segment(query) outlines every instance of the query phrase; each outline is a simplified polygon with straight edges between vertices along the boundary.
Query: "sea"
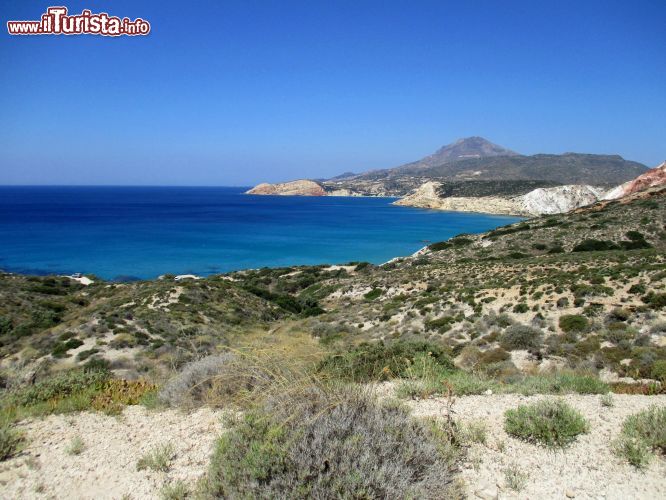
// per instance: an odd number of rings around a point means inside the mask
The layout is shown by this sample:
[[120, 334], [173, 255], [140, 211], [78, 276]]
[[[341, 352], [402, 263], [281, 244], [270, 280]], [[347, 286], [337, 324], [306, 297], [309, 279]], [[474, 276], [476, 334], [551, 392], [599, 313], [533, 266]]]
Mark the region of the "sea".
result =
[[339, 264], [364, 261], [379, 264], [398, 256], [409, 255], [431, 242], [441, 241], [461, 233], [478, 233], [517, 221], [517, 217], [440, 211], [394, 206], [395, 198], [250, 196], [242, 194], [248, 187], [84, 187], [0, 186], [0, 271], [39, 275], [80, 273], [91, 274], [107, 280], [125, 281], [154, 278], [166, 273], [208, 275], [249, 268], [320, 264]]

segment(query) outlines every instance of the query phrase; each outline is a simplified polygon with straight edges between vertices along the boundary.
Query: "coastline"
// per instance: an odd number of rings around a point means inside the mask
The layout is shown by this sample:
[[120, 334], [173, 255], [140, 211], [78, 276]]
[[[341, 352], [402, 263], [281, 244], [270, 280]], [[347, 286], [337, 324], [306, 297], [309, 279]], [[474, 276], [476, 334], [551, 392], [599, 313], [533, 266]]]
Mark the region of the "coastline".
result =
[[[72, 188], [24, 189], [0, 200], [0, 230], [7, 238], [0, 261], [0, 267], [7, 272], [30, 275], [93, 274], [102, 279], [126, 282], [153, 279], [163, 274], [207, 276], [247, 269], [345, 263], [352, 261], [368, 261], [376, 265], [398, 256], [410, 255], [424, 246], [423, 240], [442, 241], [463, 232], [483, 232], [519, 219], [511, 216], [423, 210], [402, 210], [392, 204], [397, 198], [375, 196], [355, 197], [341, 196], [319, 199], [285, 196], [252, 197], [242, 196], [240, 188], [171, 188], [147, 188], [76, 188], [76, 196], [72, 196]], [[51, 200], [59, 207], [55, 211], [46, 205]], [[21, 229], [30, 225], [36, 229], [28, 232]]]

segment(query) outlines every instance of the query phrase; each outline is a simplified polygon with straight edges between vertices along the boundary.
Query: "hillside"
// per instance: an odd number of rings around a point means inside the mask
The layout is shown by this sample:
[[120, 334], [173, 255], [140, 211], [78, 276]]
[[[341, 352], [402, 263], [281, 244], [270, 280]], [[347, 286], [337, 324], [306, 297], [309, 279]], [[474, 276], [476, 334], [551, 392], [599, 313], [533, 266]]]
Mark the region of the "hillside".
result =
[[[503, 196], [509, 189], [517, 195], [526, 193], [536, 188], [560, 185], [588, 184], [599, 187], [610, 188], [631, 180], [647, 171], [646, 165], [624, 159], [617, 155], [582, 154], [578, 153], [522, 155], [479, 137], [469, 137], [452, 143], [421, 159], [398, 167], [371, 171], [356, 175], [349, 173], [320, 182], [321, 187], [328, 195], [345, 196], [361, 195], [402, 197], [428, 181], [442, 182], [454, 187], [458, 191], [466, 192], [465, 196]], [[280, 183], [274, 187], [263, 185], [251, 194], [294, 194], [290, 192], [280, 193]], [[309, 195], [311, 188], [295, 194]]]
[[[370, 498], [403, 497], [438, 498], [525, 496], [532, 498], [663, 497], [666, 465], [657, 441], [666, 412], [666, 188], [658, 185], [616, 200], [607, 200], [564, 214], [537, 217], [481, 234], [463, 234], [379, 266], [363, 263], [247, 270], [201, 279], [164, 279], [124, 284], [99, 281], [84, 285], [68, 278], [0, 274], [1, 423], [0, 495], [10, 498], [99, 496], [165, 498], [276, 497], [278, 492], [316, 488], [318, 498], [353, 496], [362, 480]], [[545, 407], [543, 429], [562, 428], [553, 436], [547, 432], [510, 427], [509, 415]], [[639, 411], [644, 433], [633, 435], [628, 425]], [[381, 470], [392, 470], [389, 484]]]
[[[488, 315], [506, 314], [515, 322], [540, 325], [540, 329], [561, 333], [558, 321], [563, 314], [584, 315], [588, 330], [603, 344], [612, 308], [627, 309], [626, 335], [644, 335], [662, 314], [660, 301], [666, 281], [664, 250], [666, 246], [664, 187], [654, 188], [618, 201], [605, 201], [570, 214], [539, 217], [481, 235], [464, 235], [430, 247], [416, 256], [399, 258], [385, 265], [312, 266], [242, 271], [205, 279], [174, 282], [171, 278], [126, 284], [109, 284], [98, 281], [87, 287], [65, 278], [0, 275], [0, 312], [2, 332], [2, 366], [8, 378], [17, 366], [40, 369], [86, 363], [91, 359], [106, 359], [114, 369], [130, 373], [182, 363], [203, 353], [214, 352], [245, 331], [261, 330], [286, 319], [297, 320], [300, 329], [321, 338], [331, 332], [354, 339], [424, 338], [457, 349], [470, 343], [479, 344], [473, 333], [479, 320], [486, 323]], [[651, 368], [647, 365], [632, 373], [628, 366], [609, 361], [608, 368], [616, 373], [649, 376]], [[550, 348], [539, 346], [539, 359], [547, 359]], [[666, 355], [657, 349], [658, 359]]]

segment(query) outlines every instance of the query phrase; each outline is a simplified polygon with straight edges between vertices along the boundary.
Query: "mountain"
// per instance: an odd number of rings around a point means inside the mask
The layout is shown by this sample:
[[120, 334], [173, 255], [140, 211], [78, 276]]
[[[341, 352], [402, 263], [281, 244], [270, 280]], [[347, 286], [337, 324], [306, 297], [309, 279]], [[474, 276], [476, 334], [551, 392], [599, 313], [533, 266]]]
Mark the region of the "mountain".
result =
[[[327, 195], [344, 196], [381, 196], [404, 197], [430, 180], [447, 184], [450, 189], [460, 192], [466, 192], [468, 196], [481, 196], [476, 190], [483, 190], [483, 196], [504, 195], [509, 191], [514, 195], [523, 195], [537, 188], [548, 188], [559, 185], [591, 185], [603, 188], [609, 188], [636, 178], [646, 172], [647, 167], [640, 163], [626, 160], [618, 155], [587, 154], [577, 153], [523, 155], [480, 137], [471, 137], [458, 140], [441, 148], [422, 159], [393, 168], [369, 171], [358, 175], [346, 173], [319, 183]], [[484, 180], [485, 185], [477, 183]]]
[[547, 181], [563, 184], [596, 184], [610, 187], [634, 178], [644, 173], [647, 167], [639, 163], [625, 160], [620, 155], [605, 155], [570, 153], [560, 155], [550, 154], [522, 155], [467, 158], [431, 166], [427, 166], [418, 162], [410, 165], [382, 171], [375, 171], [355, 177], [352, 181], [367, 180], [392, 179], [414, 176], [443, 180], [457, 181], [480, 180], [534, 180]]
[[461, 139], [442, 147], [432, 154], [420, 160], [395, 168], [401, 172], [417, 171], [425, 167], [433, 167], [461, 160], [475, 158], [482, 158], [502, 156], [517, 156], [518, 153], [495, 144], [481, 137], [475, 136]]
[[652, 187], [662, 186], [666, 184], [666, 161], [657, 167], [648, 171], [634, 179], [619, 186], [609, 191], [604, 197], [605, 200], [611, 200], [621, 198], [630, 194], [636, 193]]

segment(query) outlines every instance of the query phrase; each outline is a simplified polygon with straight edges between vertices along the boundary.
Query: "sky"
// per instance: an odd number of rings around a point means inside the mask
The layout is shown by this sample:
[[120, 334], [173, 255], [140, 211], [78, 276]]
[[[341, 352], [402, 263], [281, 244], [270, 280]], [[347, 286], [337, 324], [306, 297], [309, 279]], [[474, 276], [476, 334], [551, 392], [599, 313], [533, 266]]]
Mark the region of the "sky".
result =
[[[601, 1], [426, 1], [306, 0], [125, 1], [52, 2], [0, 0], [3, 30], [0, 49], [0, 184], [223, 185], [241, 186], [301, 178], [327, 178], [343, 172], [395, 167], [422, 157], [459, 138], [477, 135], [524, 154], [576, 152], [617, 154], [653, 167], [666, 159], [666, 5], [665, 0]], [[148, 20], [153, 30], [146, 37], [54, 36], [9, 36], [6, 20], [38, 20], [53, 2], [77, 14], [83, 9]]]

